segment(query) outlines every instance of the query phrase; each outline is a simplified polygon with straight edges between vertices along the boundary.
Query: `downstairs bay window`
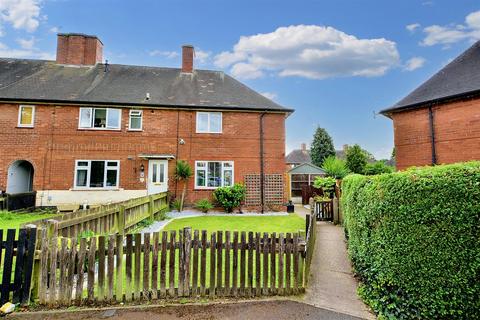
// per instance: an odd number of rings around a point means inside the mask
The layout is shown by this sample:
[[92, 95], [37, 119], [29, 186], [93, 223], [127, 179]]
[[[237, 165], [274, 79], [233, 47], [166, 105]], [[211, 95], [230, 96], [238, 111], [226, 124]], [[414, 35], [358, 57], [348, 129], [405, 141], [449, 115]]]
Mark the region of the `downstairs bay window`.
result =
[[106, 189], [118, 187], [119, 173], [119, 160], [76, 160], [75, 172], [74, 187], [79, 189], [84, 188], [101, 188]]
[[228, 186], [232, 186], [234, 182], [234, 161], [195, 161], [195, 188], [200, 189], [212, 189], [220, 187]]

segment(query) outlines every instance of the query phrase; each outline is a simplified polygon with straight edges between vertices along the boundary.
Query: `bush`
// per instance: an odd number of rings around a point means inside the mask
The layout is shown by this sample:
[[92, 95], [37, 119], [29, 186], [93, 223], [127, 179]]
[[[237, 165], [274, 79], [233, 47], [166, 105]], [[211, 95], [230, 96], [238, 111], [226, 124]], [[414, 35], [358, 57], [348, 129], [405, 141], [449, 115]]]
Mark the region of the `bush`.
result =
[[343, 181], [342, 205], [344, 212], [349, 251], [355, 270], [362, 282], [359, 292], [363, 298], [382, 318], [395, 319], [480, 319], [480, 247], [479, 224], [480, 202], [480, 162], [410, 169], [406, 171], [367, 177], [358, 175], [347, 176]]
[[325, 159], [323, 163], [322, 168], [328, 176], [333, 177], [337, 179], [343, 179], [349, 172], [345, 161], [334, 156], [330, 156]]
[[244, 186], [240, 184], [235, 184], [231, 187], [224, 187], [218, 188], [214, 191], [213, 195], [218, 204], [223, 207], [225, 211], [229, 213], [233, 211], [233, 209], [240, 206], [242, 200], [244, 200], [246, 191]]
[[195, 204], [195, 208], [196, 208], [204, 213], [206, 213], [210, 210], [213, 209], [213, 206], [211, 202], [207, 199], [201, 199]]
[[329, 194], [335, 191], [336, 179], [332, 177], [316, 177], [314, 183], [314, 187], [321, 189], [322, 189], [325, 194]]
[[373, 175], [386, 173], [390, 173], [394, 172], [394, 168], [393, 167], [386, 164], [382, 161], [377, 161], [373, 163], [367, 163], [364, 170], [364, 174], [367, 175]]

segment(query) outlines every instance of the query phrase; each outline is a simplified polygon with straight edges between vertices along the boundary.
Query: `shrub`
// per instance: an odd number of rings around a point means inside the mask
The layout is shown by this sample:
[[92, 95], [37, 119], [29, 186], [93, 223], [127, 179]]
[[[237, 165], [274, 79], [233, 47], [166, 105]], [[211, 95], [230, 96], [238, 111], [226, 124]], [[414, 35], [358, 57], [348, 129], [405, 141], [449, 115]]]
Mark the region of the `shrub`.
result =
[[182, 204], [180, 199], [176, 199], [172, 201], [171, 206], [176, 210], [180, 212], [181, 210]]
[[336, 179], [332, 177], [316, 177], [314, 183], [314, 187], [322, 189], [324, 193], [328, 194], [332, 193], [335, 189], [336, 181]]
[[233, 209], [240, 206], [242, 200], [244, 200], [246, 191], [244, 186], [240, 184], [235, 184], [231, 187], [224, 187], [218, 188], [214, 191], [213, 195], [218, 204], [223, 207], [225, 211], [229, 213], [233, 211]]
[[349, 172], [345, 161], [334, 156], [330, 156], [325, 159], [323, 163], [322, 168], [328, 176], [333, 177], [337, 179], [343, 179]]
[[480, 319], [480, 247], [479, 224], [480, 202], [480, 162], [410, 169], [406, 171], [367, 177], [358, 175], [347, 176], [343, 181], [342, 205], [344, 212], [349, 251], [355, 270], [362, 282], [359, 292], [364, 299], [382, 318], [397, 319]]
[[357, 144], [353, 146], [348, 148], [346, 152], [346, 165], [349, 170], [353, 173], [363, 174], [365, 167], [367, 163], [368, 157], [367, 153]]
[[195, 205], [195, 207], [204, 213], [206, 213], [210, 210], [213, 209], [213, 206], [211, 202], [207, 199], [200, 199]]
[[367, 175], [373, 175], [387, 173], [391, 173], [395, 170], [394, 169], [393, 167], [386, 164], [382, 161], [377, 161], [373, 163], [367, 163], [364, 170], [364, 174]]

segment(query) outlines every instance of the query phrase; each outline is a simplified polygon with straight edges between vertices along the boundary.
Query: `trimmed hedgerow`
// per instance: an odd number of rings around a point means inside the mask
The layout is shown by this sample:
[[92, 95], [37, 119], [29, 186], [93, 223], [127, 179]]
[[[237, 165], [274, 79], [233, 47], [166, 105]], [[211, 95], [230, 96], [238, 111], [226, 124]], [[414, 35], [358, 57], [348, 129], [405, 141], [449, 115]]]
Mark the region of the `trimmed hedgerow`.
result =
[[480, 319], [480, 162], [465, 163], [432, 167], [414, 168], [401, 172], [371, 176], [352, 175], [345, 178], [342, 185], [343, 194], [342, 200], [349, 251], [355, 270], [361, 281], [359, 293], [363, 298], [381, 318], [394, 319]]

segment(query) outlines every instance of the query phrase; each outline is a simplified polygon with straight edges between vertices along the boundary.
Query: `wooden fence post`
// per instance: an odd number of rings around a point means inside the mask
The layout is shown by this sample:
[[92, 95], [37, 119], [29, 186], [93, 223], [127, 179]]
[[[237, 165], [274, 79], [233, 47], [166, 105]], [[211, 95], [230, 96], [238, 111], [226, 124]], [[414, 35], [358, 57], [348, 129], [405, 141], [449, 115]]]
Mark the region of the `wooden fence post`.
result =
[[120, 204], [117, 219], [117, 231], [120, 235], [124, 235], [125, 233], [125, 206]]
[[150, 194], [149, 199], [148, 207], [150, 218], [153, 222], [155, 214], [154, 206], [154, 202], [152, 194], [151, 196]]

